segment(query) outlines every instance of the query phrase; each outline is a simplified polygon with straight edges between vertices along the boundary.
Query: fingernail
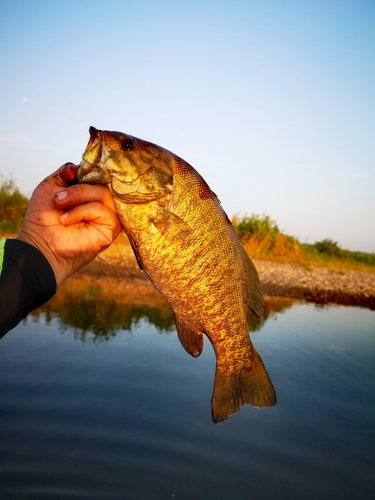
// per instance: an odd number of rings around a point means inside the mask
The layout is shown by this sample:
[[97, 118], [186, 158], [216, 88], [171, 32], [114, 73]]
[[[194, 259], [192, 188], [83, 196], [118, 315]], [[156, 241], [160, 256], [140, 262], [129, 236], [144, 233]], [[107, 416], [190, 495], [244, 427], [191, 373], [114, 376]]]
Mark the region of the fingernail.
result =
[[68, 217], [68, 212], [65, 212], [64, 214], [60, 216], [60, 222], [64, 222]]
[[62, 201], [66, 199], [68, 196], [68, 191], [65, 190], [54, 194], [54, 197], [57, 198], [58, 201]]

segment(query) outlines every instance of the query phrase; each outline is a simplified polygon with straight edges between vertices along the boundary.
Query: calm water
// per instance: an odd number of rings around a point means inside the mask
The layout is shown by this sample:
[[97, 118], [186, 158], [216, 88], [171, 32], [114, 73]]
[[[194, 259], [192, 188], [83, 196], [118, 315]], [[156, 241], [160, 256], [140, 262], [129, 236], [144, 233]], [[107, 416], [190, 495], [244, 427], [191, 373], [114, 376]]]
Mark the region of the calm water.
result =
[[85, 329], [70, 326], [61, 312], [43, 310], [3, 338], [0, 343], [0, 499], [7, 499], [292, 499], [375, 499], [375, 313], [364, 309], [345, 307], [318, 308], [313, 305], [289, 304], [281, 313], [273, 312], [251, 337], [255, 346], [262, 357], [277, 392], [278, 404], [275, 408], [258, 410], [247, 406], [223, 424], [215, 426], [211, 423], [210, 403], [214, 370], [213, 350], [207, 340], [201, 357], [193, 359], [181, 348], [173, 326], [161, 313], [138, 306], [122, 320], [123, 327], [102, 333], [87, 319]]

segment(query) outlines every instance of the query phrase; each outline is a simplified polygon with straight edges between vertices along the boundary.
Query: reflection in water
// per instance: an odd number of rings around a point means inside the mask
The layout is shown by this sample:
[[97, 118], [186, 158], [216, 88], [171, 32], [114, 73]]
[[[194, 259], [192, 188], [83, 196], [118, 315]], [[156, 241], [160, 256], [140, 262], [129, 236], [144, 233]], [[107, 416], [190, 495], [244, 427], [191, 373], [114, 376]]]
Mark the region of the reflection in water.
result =
[[86, 276], [77, 278], [70, 278], [63, 287], [59, 288], [55, 296], [46, 304], [32, 313], [37, 319], [42, 312], [46, 315], [47, 324], [53, 318], [57, 318], [63, 330], [73, 328], [75, 335], [83, 341], [104, 341], [112, 339], [119, 330], [131, 330], [141, 319], [145, 319], [151, 324], [155, 326], [159, 332], [173, 332], [174, 322], [169, 305], [149, 283], [139, 280], [121, 280], [110, 278], [104, 278], [99, 281]]
[[[58, 318], [62, 332], [72, 327], [75, 336], [84, 341], [103, 342], [114, 338], [120, 330], [130, 330], [142, 320], [146, 320], [149, 324], [154, 325], [159, 332], [170, 332], [174, 330], [174, 319], [170, 306], [148, 281], [134, 279], [122, 280], [110, 277], [103, 277], [99, 281], [87, 276], [70, 279], [51, 301], [33, 313], [36, 319], [44, 312], [47, 323], [53, 318]], [[242, 405], [249, 404], [258, 407], [272, 407], [276, 402], [275, 392], [263, 363], [255, 349], [247, 349], [241, 344], [237, 350], [235, 358], [224, 358], [216, 367], [211, 405], [213, 423], [225, 422], [229, 415], [237, 412]], [[266, 313], [261, 320], [251, 313], [248, 319], [249, 331], [259, 331], [266, 321], [292, 305], [292, 301], [284, 298], [267, 298], [266, 303]], [[235, 371], [236, 366], [244, 367]]]
[[[77, 278], [70, 278], [63, 287], [59, 288], [56, 294], [48, 303], [36, 310], [31, 314], [35, 319], [39, 319], [40, 314], [44, 313], [48, 324], [54, 318], [58, 319], [62, 330], [72, 328], [77, 336], [83, 341], [106, 341], [115, 337], [117, 332], [121, 330], [130, 330], [144, 319], [161, 333], [168, 333], [174, 331], [175, 325], [170, 306], [149, 282], [137, 279], [125, 280], [105, 277], [99, 281], [88, 276], [81, 276]], [[266, 312], [261, 319], [252, 314], [248, 318], [248, 324], [250, 332], [259, 331], [267, 320], [276, 316], [292, 306], [293, 301], [287, 298], [275, 297], [265, 297]]]

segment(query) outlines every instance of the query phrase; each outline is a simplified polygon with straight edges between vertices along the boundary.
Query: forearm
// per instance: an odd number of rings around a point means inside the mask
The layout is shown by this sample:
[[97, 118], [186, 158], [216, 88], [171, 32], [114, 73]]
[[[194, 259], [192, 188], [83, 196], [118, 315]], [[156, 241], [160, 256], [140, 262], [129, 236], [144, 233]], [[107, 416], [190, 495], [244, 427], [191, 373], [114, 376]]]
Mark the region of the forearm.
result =
[[49, 300], [56, 292], [56, 281], [54, 273], [49, 263], [42, 253], [33, 246], [22, 241], [9, 239], [4, 241], [4, 239], [0, 241], [0, 338], [13, 328], [28, 314], [35, 309]]

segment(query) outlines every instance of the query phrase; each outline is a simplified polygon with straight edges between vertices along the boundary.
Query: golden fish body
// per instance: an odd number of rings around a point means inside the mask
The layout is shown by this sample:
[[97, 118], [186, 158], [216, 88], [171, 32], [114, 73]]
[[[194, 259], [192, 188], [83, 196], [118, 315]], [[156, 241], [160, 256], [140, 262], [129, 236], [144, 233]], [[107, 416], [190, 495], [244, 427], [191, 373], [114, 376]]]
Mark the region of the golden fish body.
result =
[[100, 131], [90, 127], [90, 138], [78, 172], [79, 182], [108, 184], [114, 198], [118, 215], [131, 243], [140, 267], [146, 271], [154, 285], [166, 299], [172, 308], [179, 338], [186, 352], [198, 357], [203, 347], [203, 332], [209, 338], [216, 354], [216, 367], [212, 406], [212, 418], [215, 423], [224, 421], [245, 403], [258, 407], [275, 405], [276, 401], [274, 389], [262, 362], [250, 340], [246, 321], [248, 309], [260, 317], [265, 310], [258, 275], [254, 266], [238, 239], [233, 227], [216, 197], [202, 177], [186, 162], [172, 153], [153, 144], [119, 132]]

